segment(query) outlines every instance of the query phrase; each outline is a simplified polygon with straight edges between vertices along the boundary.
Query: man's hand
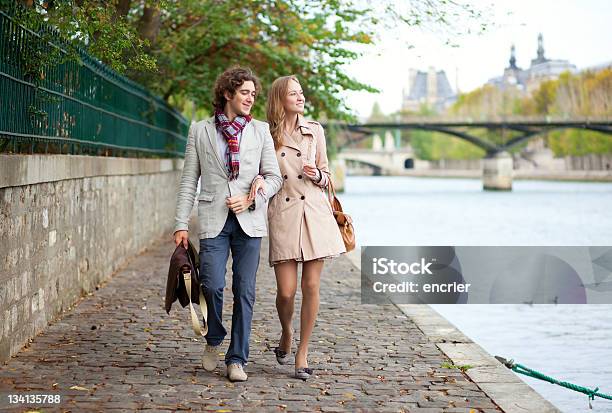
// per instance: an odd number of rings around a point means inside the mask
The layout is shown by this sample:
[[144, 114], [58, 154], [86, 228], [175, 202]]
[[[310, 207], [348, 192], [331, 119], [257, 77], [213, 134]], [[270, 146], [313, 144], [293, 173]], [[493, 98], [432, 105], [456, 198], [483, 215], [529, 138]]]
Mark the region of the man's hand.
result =
[[182, 243], [185, 249], [189, 248], [188, 247], [188, 231], [184, 230], [179, 230], [174, 233], [175, 245], [177, 246]]
[[228, 197], [226, 200], [226, 204], [230, 210], [232, 210], [236, 214], [243, 212], [250, 206], [251, 202], [248, 198], [250, 197], [247, 193], [242, 195], [236, 195], [232, 197]]

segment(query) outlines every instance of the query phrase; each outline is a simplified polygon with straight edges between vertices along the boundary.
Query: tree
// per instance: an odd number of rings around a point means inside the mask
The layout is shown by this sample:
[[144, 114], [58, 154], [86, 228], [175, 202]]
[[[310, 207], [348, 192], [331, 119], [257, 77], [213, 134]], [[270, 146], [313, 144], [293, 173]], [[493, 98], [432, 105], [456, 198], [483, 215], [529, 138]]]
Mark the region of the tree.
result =
[[558, 82], [553, 80], [552, 80], [542, 82], [538, 90], [534, 93], [533, 98], [535, 105], [536, 113], [540, 115], [548, 114], [552, 108], [557, 96], [557, 92]]
[[367, 121], [370, 123], [375, 123], [388, 122], [389, 120], [389, 116], [385, 115], [382, 111], [379, 103], [375, 102], [372, 107], [371, 113]]
[[[226, 0], [68, 0], [64, 1], [30, 0], [21, 2], [27, 5], [29, 23], [34, 19], [43, 20], [57, 28], [64, 37], [71, 40], [116, 70], [141, 83], [173, 104], [195, 102], [200, 107], [210, 107], [212, 86], [217, 75], [231, 64], [250, 65], [267, 86], [277, 75], [296, 74], [302, 81], [308, 98], [307, 110], [312, 116], [342, 119], [351, 118], [351, 110], [341, 97], [341, 92], [349, 90], [376, 91], [372, 87], [346, 75], [343, 68], [359, 56], [352, 46], [373, 44], [377, 28], [389, 29], [398, 24], [418, 26], [430, 24], [447, 25], [460, 14], [478, 21], [481, 16], [478, 10], [448, 0], [412, 0], [407, 12], [391, 0], [357, 4], [347, 0], [256, 0], [250, 1]], [[263, 99], [258, 99], [255, 114], [262, 114]], [[16, 3], [10, 0], [0, 0], [3, 5]], [[464, 27], [467, 19], [460, 19]]]
[[[485, 154], [482, 149], [472, 144], [455, 137], [450, 136], [442, 133], [415, 129], [408, 131], [410, 143], [417, 158], [420, 159], [433, 161], [443, 159], [475, 159], [482, 158]], [[423, 104], [416, 115], [422, 118], [435, 116], [436, 112], [430, 107]], [[470, 132], [475, 134], [475, 131]]]

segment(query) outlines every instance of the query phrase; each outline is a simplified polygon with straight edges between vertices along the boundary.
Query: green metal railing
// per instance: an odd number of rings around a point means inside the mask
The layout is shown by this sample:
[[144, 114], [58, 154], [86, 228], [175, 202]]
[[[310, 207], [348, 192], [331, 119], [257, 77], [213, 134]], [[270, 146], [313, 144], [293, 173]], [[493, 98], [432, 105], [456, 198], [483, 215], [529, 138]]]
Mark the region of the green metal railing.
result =
[[80, 49], [76, 49], [77, 59], [62, 59], [53, 64], [36, 65], [37, 57], [46, 50], [56, 51], [59, 56], [68, 56], [69, 45], [51, 28], [44, 25], [33, 31], [17, 23], [9, 12], [0, 11], [0, 153], [62, 153], [121, 156], [183, 157], [189, 123], [179, 112], [138, 84], [120, 75]]

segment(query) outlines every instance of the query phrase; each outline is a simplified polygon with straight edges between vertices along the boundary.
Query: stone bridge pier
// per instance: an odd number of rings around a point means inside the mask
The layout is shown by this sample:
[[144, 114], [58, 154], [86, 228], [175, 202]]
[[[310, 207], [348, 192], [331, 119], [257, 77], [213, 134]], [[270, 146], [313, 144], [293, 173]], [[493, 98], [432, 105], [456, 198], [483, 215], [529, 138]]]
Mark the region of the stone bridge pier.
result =
[[507, 151], [503, 151], [485, 157], [482, 162], [482, 181], [484, 190], [496, 190], [507, 191], [512, 189], [513, 165], [513, 158]]

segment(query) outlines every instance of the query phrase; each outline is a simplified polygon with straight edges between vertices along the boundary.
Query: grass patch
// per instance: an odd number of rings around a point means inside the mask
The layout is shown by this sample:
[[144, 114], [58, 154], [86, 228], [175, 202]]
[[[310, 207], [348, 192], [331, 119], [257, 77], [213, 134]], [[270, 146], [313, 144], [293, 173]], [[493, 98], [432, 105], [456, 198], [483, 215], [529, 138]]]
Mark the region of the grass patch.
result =
[[462, 371], [462, 372], [466, 372], [469, 369], [475, 367], [471, 365], [455, 365], [454, 363], [450, 362], [444, 362], [441, 364], [441, 368], [454, 369], [458, 369]]

